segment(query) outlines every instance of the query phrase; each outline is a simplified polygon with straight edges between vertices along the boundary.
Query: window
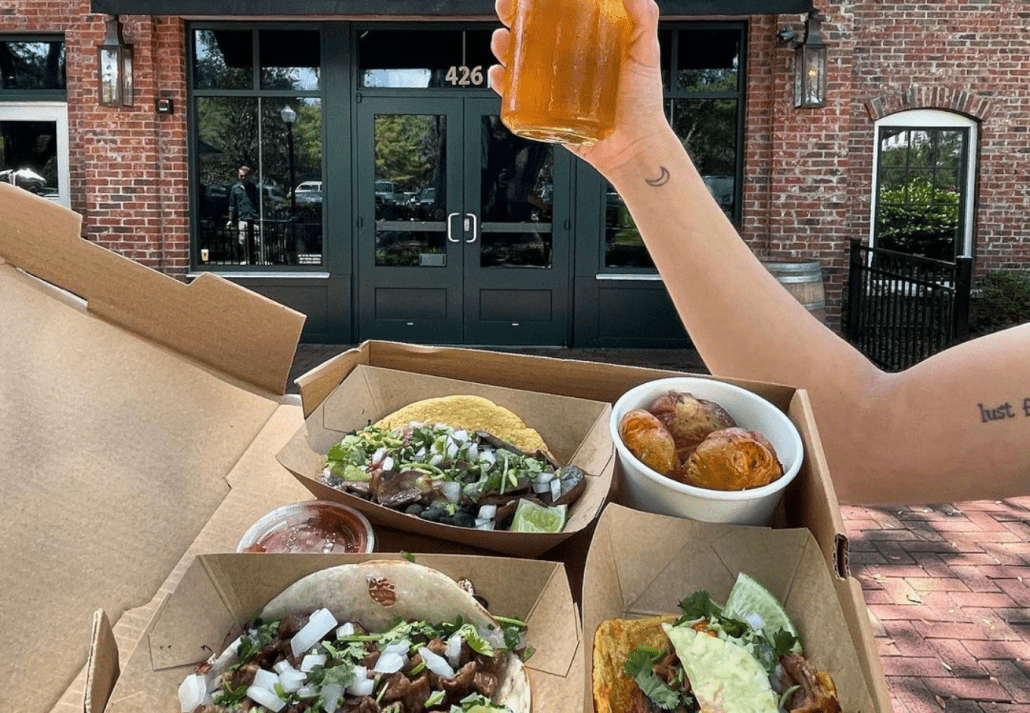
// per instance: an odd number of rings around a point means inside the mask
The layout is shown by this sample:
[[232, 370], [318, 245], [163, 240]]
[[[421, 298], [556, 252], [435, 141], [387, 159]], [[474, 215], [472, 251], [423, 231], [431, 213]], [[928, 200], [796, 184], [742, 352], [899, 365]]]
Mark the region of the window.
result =
[[[198, 266], [317, 266], [323, 264], [323, 128], [320, 31], [291, 27], [238, 29], [238, 25], [231, 29], [201, 28], [191, 29], [192, 67], [193, 191], [195, 206], [193, 262]], [[250, 169], [241, 181], [240, 168]]]
[[919, 256], [951, 261], [957, 256], [972, 255], [972, 226], [977, 126], [973, 120], [961, 115], [937, 110], [916, 110], [893, 115], [876, 122], [875, 177], [870, 242], [873, 246]]
[[59, 37], [9, 36], [0, 38], [0, 99], [7, 94], [21, 91], [37, 93], [51, 91], [63, 93], [66, 88], [66, 73], [64, 40]]
[[359, 70], [359, 83], [362, 88], [452, 88], [458, 89], [487, 88], [487, 68], [496, 61], [489, 50], [491, 30], [368, 29], [360, 32], [357, 39]]
[[[742, 167], [741, 140], [743, 129], [743, 51], [745, 40], [744, 26], [739, 24], [691, 24], [660, 31], [662, 72], [665, 88], [667, 117], [703, 177], [705, 183], [725, 213], [735, 222], [740, 220], [739, 190]], [[653, 263], [621, 198], [611, 185], [606, 183], [604, 266], [611, 271], [641, 272], [654, 270]]]

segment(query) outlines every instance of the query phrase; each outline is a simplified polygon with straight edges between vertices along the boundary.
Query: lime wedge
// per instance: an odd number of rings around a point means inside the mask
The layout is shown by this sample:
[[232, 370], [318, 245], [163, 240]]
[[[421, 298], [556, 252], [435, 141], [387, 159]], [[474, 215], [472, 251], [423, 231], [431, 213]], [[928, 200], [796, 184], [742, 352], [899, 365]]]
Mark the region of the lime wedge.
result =
[[799, 639], [793, 650], [801, 652], [799, 634], [780, 601], [759, 582], [745, 573], [740, 573], [731, 591], [721, 614], [737, 620], [747, 622], [754, 628], [762, 628], [770, 638], [781, 628]]
[[528, 500], [521, 500], [514, 515], [510, 531], [517, 532], [539, 532], [550, 533], [559, 532], [564, 528], [567, 506], [545, 507]]

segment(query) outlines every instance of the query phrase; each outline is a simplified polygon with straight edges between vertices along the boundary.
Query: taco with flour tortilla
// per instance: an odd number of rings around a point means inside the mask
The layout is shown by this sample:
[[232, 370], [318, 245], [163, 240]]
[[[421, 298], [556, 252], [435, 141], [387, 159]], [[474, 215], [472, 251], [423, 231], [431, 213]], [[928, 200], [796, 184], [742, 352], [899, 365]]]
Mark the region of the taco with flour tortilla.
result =
[[302, 578], [275, 597], [224, 652], [199, 665], [179, 686], [182, 713], [218, 713], [248, 701], [278, 713], [297, 710], [313, 705], [329, 713], [357, 711], [361, 713], [414, 713], [431, 709], [467, 713], [530, 713], [529, 676], [513, 644], [519, 637], [504, 627], [470, 594], [444, 573], [404, 560], [379, 560], [327, 568]]

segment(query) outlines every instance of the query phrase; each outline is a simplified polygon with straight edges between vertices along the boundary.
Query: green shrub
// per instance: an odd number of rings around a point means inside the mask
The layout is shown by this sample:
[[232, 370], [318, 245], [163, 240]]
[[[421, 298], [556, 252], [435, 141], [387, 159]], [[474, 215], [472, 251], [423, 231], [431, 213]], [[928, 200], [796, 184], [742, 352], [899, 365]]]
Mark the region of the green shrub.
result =
[[970, 330], [978, 335], [997, 331], [1030, 321], [1030, 272], [1022, 271], [1002, 271], [998, 270], [987, 274], [981, 287], [979, 296], [972, 300], [970, 318]]

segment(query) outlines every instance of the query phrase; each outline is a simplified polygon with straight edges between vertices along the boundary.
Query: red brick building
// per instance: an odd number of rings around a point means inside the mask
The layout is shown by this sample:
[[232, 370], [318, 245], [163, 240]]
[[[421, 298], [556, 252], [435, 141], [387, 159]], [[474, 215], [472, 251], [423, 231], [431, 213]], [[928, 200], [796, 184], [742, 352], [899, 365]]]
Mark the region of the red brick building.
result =
[[[212, 270], [307, 313], [306, 339], [347, 343], [370, 337], [477, 344], [564, 344], [580, 346], [673, 346], [688, 341], [620, 203], [598, 176], [562, 150], [525, 148], [496, 133], [496, 99], [476, 73], [491, 62], [485, 40], [495, 25], [491, 2], [451, 0], [427, 16], [417, 3], [354, 3], [353, 15], [332, 14], [350, 4], [309, 1], [302, 10], [266, 2], [119, 0], [0, 0], [0, 177], [45, 192], [84, 216], [82, 236], [182, 280]], [[795, 108], [795, 44], [804, 37], [808, 1], [661, 2], [669, 113], [724, 208], [761, 259], [820, 261], [831, 326], [838, 326], [851, 238], [888, 244], [875, 227], [895, 188], [924, 182], [948, 216], [944, 256], [973, 255], [975, 275], [1030, 266], [1026, 221], [1030, 167], [1030, 15], [1024, 2], [815, 2], [828, 52], [826, 102], [817, 108]], [[100, 106], [97, 51], [115, 11], [133, 55], [133, 95], [127, 106]], [[247, 236], [227, 224], [226, 195], [244, 161], [261, 189], [261, 214]], [[515, 155], [531, 159], [523, 199], [495, 205], [490, 197], [510, 177]], [[438, 147], [418, 164], [389, 147], [405, 142]], [[226, 124], [245, 109], [244, 128]]]

